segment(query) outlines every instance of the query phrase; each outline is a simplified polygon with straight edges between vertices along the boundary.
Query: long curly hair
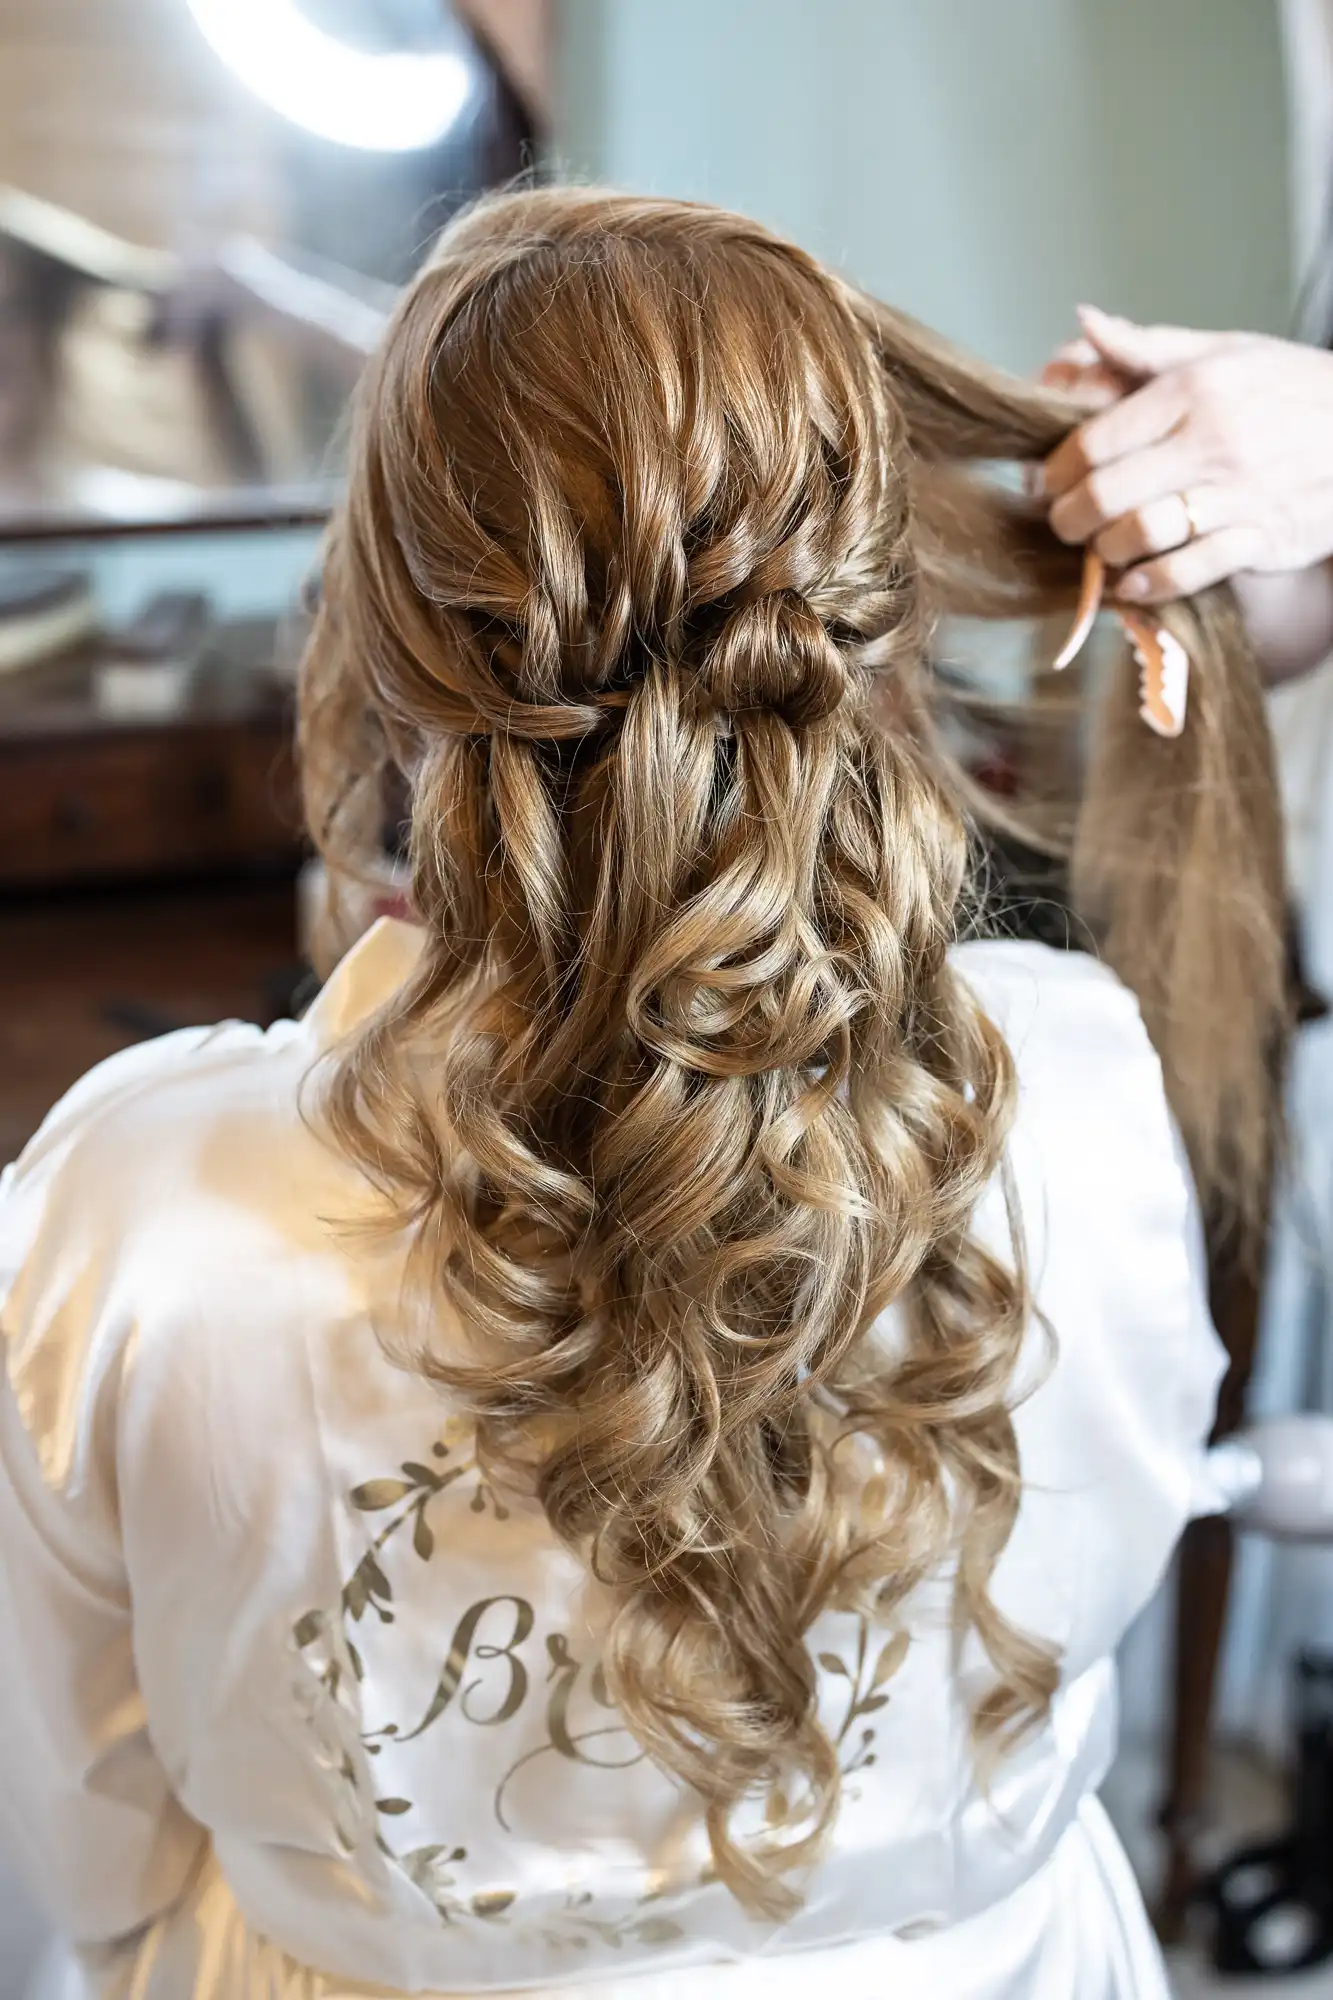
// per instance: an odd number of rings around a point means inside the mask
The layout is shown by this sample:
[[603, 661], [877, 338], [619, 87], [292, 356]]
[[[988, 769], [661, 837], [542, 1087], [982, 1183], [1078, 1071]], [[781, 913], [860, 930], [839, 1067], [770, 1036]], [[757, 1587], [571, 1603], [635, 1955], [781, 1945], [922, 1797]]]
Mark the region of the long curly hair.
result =
[[[425, 945], [412, 980], [338, 1057], [326, 1104], [333, 1131], [415, 1233], [442, 1316], [469, 1329], [470, 1350], [424, 1337], [408, 1358], [474, 1412], [486, 1463], [535, 1492], [556, 1534], [586, 1556], [610, 1596], [606, 1683], [640, 1744], [700, 1797], [718, 1875], [750, 1909], [781, 1915], [838, 1807], [839, 1765], [819, 1718], [807, 1633], [826, 1608], [856, 1604], [890, 1620], [923, 1578], [950, 1564], [959, 1629], [979, 1634], [995, 1670], [975, 1730], [997, 1747], [1043, 1712], [1058, 1677], [1054, 1655], [1004, 1620], [989, 1588], [1021, 1499], [1011, 1391], [1032, 1316], [1020, 1245], [1001, 1262], [969, 1230], [977, 1198], [1001, 1173], [1016, 1091], [1010, 1051], [949, 959], [970, 894], [965, 778], [948, 751], [926, 658], [941, 611], [1016, 617], [1072, 603], [1079, 559], [968, 461], [1038, 457], [1077, 419], [1070, 404], [972, 364], [752, 222], [701, 206], [550, 187], [490, 199], [450, 225], [404, 298], [358, 397], [349, 491], [328, 538], [321, 606], [303, 670], [303, 739], [309, 822], [335, 872], [374, 865], [387, 765], [410, 785], [413, 894]], [[1262, 750], [1218, 785], [1219, 744], [1233, 756], [1253, 678], [1225, 604], [1176, 615], [1197, 667], [1194, 714], [1183, 742], [1134, 746], [1178, 780], [1149, 865], [1156, 926], [1218, 866], [1237, 869], [1237, 898], [1209, 883], [1215, 933], [1247, 937], [1256, 993], [1232, 1038], [1273, 1008], [1274, 900]], [[1266, 1086], [1244, 1058], [1182, 1106], [1204, 1178], [1239, 1190], [1249, 1170], [1230, 1113], [1263, 1124]], [[1143, 901], [1141, 872], [1112, 870], [1106, 930]], [[1096, 785], [1108, 851], [1142, 844]], [[860, 1437], [879, 1447], [885, 1474], [866, 1487], [846, 1447]], [[771, 1807], [763, 1837], [741, 1837], [736, 1809], [759, 1797]], [[901, 1323], [890, 1346], [870, 1328], [895, 1301]], [[1131, 921], [1120, 960], [1154, 955]], [[1155, 1023], [1169, 1055], [1174, 988]]]

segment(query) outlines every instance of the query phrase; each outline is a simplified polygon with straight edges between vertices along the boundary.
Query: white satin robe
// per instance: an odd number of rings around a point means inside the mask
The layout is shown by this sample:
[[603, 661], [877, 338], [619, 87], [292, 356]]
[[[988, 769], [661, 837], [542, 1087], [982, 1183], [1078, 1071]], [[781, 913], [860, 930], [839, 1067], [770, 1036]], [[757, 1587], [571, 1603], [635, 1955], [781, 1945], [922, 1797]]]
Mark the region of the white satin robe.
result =
[[[1195, 1493], [1221, 1361], [1204, 1303], [1191, 1194], [1136, 1003], [1092, 961], [1010, 942], [962, 947], [956, 961], [1015, 1048], [1022, 1090], [1012, 1157], [1038, 1302], [1058, 1341], [1050, 1373], [1034, 1331], [1016, 1420], [1027, 1492], [995, 1588], [1010, 1618], [1062, 1648], [1062, 1682], [1046, 1726], [980, 1791], [969, 1750], [966, 1708], [987, 1674], [974, 1646], [952, 1663], [946, 1580], [928, 1586], [892, 1630], [829, 1614], [814, 1632], [824, 1716], [848, 1773], [836, 1833], [799, 1916], [782, 1929], [751, 1922], [715, 1881], [691, 1803], [642, 1757], [608, 1705], [596, 1671], [600, 1602], [579, 1562], [555, 1544], [540, 1513], [492, 1492], [476, 1471], [467, 1427], [427, 1384], [384, 1358], [402, 1313], [402, 1253], [346, 1226], [369, 1209], [364, 1184], [304, 1123], [297, 1099], [313, 1061], [395, 988], [417, 947], [408, 927], [382, 922], [349, 958], [302, 1024], [186, 1032], [117, 1056], [78, 1085], [51, 1116], [0, 1193], [0, 1316], [8, 1365], [0, 1410], [0, 1836], [73, 1943], [44, 1990], [65, 2000], [324, 2000], [396, 1993], [562, 1992], [580, 2000], [780, 2000], [835, 1980], [840, 2000], [1161, 2000], [1166, 1988], [1136, 1889], [1095, 1797], [1116, 1737], [1113, 1648], [1159, 1579]], [[1002, 1254], [1008, 1241], [997, 1189], [977, 1223]]]

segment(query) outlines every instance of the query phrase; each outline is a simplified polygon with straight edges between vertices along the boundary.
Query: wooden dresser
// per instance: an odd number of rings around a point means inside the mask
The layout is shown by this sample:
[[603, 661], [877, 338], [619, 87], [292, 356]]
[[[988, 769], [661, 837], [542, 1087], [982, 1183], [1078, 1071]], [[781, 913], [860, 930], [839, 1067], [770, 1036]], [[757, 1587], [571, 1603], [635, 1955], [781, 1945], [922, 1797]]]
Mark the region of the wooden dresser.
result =
[[265, 1023], [288, 1010], [300, 976], [294, 882], [302, 853], [289, 692], [274, 677], [224, 660], [195, 679], [188, 700], [161, 717], [115, 715], [97, 695], [95, 658], [74, 659], [19, 686], [12, 676], [0, 684], [0, 1165], [17, 1154], [52, 1104], [91, 1066], [127, 1044], [177, 1027], [236, 1016]]
[[187, 703], [161, 719], [110, 715], [96, 700], [93, 662], [75, 662], [57, 686], [45, 677], [40, 696], [0, 686], [0, 890], [170, 876], [230, 873], [295, 865], [300, 844], [290, 701], [272, 677], [221, 667], [202, 677]]

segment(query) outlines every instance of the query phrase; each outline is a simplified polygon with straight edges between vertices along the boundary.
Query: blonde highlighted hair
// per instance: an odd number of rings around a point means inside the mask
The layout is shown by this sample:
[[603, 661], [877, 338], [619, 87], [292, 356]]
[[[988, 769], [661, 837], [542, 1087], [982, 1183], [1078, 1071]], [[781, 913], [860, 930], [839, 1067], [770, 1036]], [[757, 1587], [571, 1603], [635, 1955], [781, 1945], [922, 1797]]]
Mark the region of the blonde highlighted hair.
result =
[[[606, 1682], [641, 1744], [700, 1795], [719, 1875], [750, 1908], [780, 1914], [838, 1807], [839, 1764], [819, 1720], [807, 1632], [829, 1606], [859, 1603], [890, 1619], [924, 1577], [952, 1558], [959, 1625], [979, 1634], [995, 1670], [976, 1730], [998, 1744], [1044, 1710], [1057, 1677], [1053, 1656], [1004, 1620], [989, 1587], [1021, 1498], [1010, 1390], [1031, 1314], [1020, 1249], [1000, 1263], [969, 1232], [977, 1198], [1001, 1171], [1015, 1093], [1010, 1052], [949, 961], [970, 890], [966, 805], [988, 806], [946, 751], [928, 653], [939, 615], [1033, 616], [1073, 603], [1080, 559], [973, 463], [1044, 455], [1078, 418], [1071, 404], [978, 366], [753, 223], [703, 206], [547, 188], [490, 199], [450, 226], [405, 297], [359, 395], [349, 492], [328, 540], [322, 604], [303, 671], [303, 740], [310, 825], [335, 871], [373, 866], [387, 765], [410, 781], [413, 893], [426, 944], [414, 979], [340, 1058], [328, 1102], [334, 1130], [426, 1246], [435, 1294], [473, 1333], [472, 1356], [426, 1342], [410, 1359], [472, 1409], [487, 1462], [535, 1491], [556, 1533], [586, 1555], [611, 1596]], [[1207, 1195], [1240, 1217], [1254, 1213], [1270, 1146], [1268, 1053], [1282, 1006], [1276, 820], [1253, 669], [1229, 602], [1216, 594], [1171, 616], [1196, 665], [1189, 728], [1177, 744], [1125, 729], [1125, 668], [1076, 821], [1081, 889], [1111, 958], [1139, 988]], [[847, 1437], [873, 1439], [890, 1470], [870, 1506], [842, 1469]], [[754, 1796], [781, 1803], [763, 1840], [738, 1835], [737, 1806]], [[866, 1334], [892, 1301], [904, 1327], [891, 1355]]]

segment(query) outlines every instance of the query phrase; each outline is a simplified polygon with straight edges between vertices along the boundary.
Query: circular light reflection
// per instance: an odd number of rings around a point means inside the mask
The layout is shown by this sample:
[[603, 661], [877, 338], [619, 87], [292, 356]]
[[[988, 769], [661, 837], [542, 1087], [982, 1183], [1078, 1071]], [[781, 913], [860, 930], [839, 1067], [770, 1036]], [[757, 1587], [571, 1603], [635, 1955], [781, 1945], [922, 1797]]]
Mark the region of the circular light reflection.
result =
[[375, 53], [350, 47], [313, 24], [292, 0], [186, 0], [192, 15], [213, 50], [260, 99], [302, 128], [337, 143], [368, 150], [411, 151], [439, 142], [456, 120], [472, 87], [468, 67], [462, 57], [449, 52]]

